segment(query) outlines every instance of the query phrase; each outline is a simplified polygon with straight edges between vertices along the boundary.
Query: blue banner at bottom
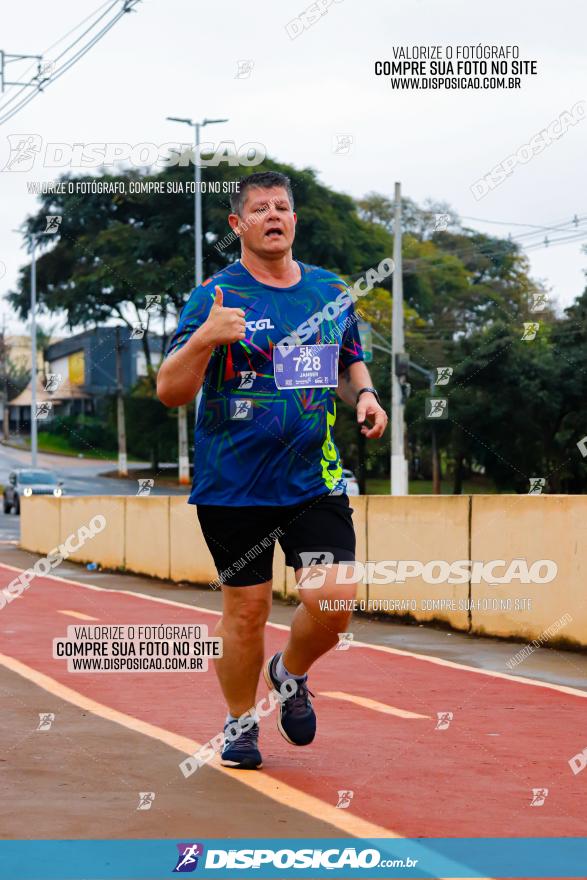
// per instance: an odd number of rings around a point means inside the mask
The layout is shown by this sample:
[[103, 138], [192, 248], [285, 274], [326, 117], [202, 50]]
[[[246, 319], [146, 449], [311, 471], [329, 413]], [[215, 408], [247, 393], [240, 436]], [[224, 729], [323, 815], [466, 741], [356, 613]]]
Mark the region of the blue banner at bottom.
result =
[[359, 839], [354, 838], [296, 839], [88, 840], [36, 840], [0, 841], [0, 877], [7, 880], [162, 880], [184, 874], [221, 880], [240, 877], [275, 878], [362, 878], [368, 880], [391, 878], [567, 878], [585, 878], [587, 874], [587, 837], [574, 838]]

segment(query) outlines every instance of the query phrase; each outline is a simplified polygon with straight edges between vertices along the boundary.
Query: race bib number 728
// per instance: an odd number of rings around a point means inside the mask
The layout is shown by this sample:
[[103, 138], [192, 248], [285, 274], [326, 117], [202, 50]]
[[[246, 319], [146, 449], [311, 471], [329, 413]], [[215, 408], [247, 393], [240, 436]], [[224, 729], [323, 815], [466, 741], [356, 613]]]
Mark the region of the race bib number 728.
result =
[[289, 347], [275, 346], [273, 356], [275, 381], [278, 389], [326, 387], [336, 387], [338, 383], [338, 370], [339, 348], [338, 344], [315, 344]]

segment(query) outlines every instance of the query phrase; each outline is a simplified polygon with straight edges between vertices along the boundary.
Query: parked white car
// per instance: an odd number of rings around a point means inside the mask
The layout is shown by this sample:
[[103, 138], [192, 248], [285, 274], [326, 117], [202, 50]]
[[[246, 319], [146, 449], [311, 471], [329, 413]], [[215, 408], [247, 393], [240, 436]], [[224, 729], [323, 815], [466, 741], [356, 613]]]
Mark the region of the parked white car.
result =
[[356, 496], [360, 494], [358, 482], [354, 474], [351, 470], [347, 469], [342, 469], [342, 476], [346, 482], [346, 491], [347, 495], [352, 496]]

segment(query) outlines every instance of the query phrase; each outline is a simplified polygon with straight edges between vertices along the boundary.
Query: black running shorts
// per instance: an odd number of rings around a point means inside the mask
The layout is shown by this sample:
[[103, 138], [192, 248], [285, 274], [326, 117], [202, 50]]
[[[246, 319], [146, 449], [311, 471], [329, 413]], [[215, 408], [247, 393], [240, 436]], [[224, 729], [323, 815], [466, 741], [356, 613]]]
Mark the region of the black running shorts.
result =
[[352, 519], [352, 512], [347, 495], [331, 495], [327, 494], [293, 506], [235, 506], [197, 505], [197, 514], [205, 539], [218, 571], [218, 581], [228, 586], [248, 586], [272, 580], [273, 557], [275, 541], [279, 541], [285, 555], [286, 564], [296, 569], [322, 563], [350, 562], [355, 560], [355, 536]]

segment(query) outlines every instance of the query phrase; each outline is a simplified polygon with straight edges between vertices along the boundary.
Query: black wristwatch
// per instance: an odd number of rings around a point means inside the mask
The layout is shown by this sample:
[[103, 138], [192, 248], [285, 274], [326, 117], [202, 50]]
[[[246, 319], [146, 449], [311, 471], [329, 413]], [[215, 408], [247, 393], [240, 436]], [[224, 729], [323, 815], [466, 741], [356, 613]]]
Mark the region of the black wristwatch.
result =
[[356, 404], [358, 404], [359, 399], [362, 394], [366, 392], [372, 393], [375, 397], [380, 406], [380, 399], [378, 393], [376, 389], [372, 387], [365, 387], [360, 389], [357, 395]]

